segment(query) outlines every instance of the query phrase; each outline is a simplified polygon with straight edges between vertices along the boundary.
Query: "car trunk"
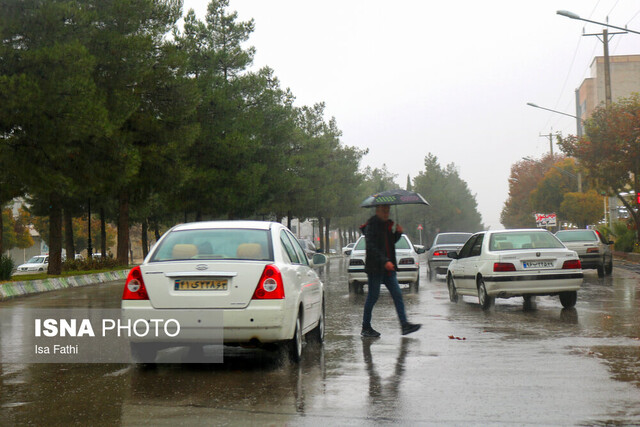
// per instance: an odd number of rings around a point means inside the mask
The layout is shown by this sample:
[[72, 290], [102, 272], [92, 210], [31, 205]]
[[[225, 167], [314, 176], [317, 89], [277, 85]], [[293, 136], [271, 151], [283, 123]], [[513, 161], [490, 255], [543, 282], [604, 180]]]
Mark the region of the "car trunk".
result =
[[511, 250], [500, 255], [499, 262], [512, 263], [515, 265], [517, 271], [522, 271], [558, 269], [562, 269], [565, 260], [573, 258], [567, 256], [566, 250], [540, 249], [535, 251], [527, 250], [520, 251], [516, 250]]
[[564, 242], [564, 245], [569, 249], [577, 252], [579, 256], [580, 255], [584, 255], [587, 254], [587, 250], [590, 248], [598, 248], [598, 246], [597, 242], [587, 242], [583, 241], [581, 242]]
[[152, 306], [159, 309], [172, 308], [210, 308], [223, 309], [244, 308], [249, 304], [264, 270], [268, 262], [260, 261], [206, 261], [200, 260], [196, 262], [186, 261], [182, 262], [158, 263], [144, 264], [140, 266], [148, 295]]

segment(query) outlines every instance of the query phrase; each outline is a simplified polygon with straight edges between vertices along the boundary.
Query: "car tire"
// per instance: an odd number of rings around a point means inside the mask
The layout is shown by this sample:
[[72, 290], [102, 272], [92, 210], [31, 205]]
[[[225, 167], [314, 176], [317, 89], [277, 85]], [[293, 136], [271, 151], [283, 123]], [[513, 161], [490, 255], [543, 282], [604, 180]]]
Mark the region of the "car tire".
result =
[[158, 348], [154, 344], [148, 343], [135, 343], [131, 342], [130, 345], [131, 355], [135, 363], [143, 365], [153, 365], [157, 354]]
[[484, 280], [480, 277], [477, 282], [479, 303], [483, 310], [487, 310], [493, 305], [494, 299], [487, 294], [486, 287]]
[[301, 315], [299, 314], [296, 320], [296, 325], [294, 333], [293, 338], [287, 342], [287, 351], [290, 361], [297, 363], [301, 360], [302, 354], [303, 341], [302, 328], [302, 324]]
[[605, 274], [607, 275], [611, 275], [613, 270], [613, 257], [611, 257], [609, 261], [605, 266]]
[[458, 302], [459, 298], [452, 275], [448, 273], [447, 278], [447, 285], [449, 294], [449, 298], [451, 302], [456, 303]]
[[564, 292], [559, 293], [560, 302], [564, 308], [569, 308], [574, 307], [577, 301], [577, 291], [568, 291]]
[[307, 335], [307, 341], [319, 344], [322, 344], [324, 340], [325, 330], [325, 303], [323, 297], [322, 301], [321, 310], [317, 326], [311, 331]]
[[430, 265], [428, 268], [428, 280], [429, 282], [433, 282], [434, 280], [434, 274], [432, 269]]
[[601, 265], [600, 263], [597, 267], [597, 274], [599, 278], [603, 278], [605, 275], [604, 259]]
[[414, 292], [419, 292], [420, 280], [419, 276], [414, 283], [413, 281], [410, 285], [411, 290]]

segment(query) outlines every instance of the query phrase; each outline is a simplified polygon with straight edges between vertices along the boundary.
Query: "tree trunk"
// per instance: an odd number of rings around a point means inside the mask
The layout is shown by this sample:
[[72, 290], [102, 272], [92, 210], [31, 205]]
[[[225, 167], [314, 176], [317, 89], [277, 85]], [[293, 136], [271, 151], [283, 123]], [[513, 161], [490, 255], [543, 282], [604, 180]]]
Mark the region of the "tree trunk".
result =
[[154, 229], [156, 243], [160, 238], [159, 227], [157, 221], [154, 224]]
[[325, 244], [326, 252], [329, 253], [331, 248], [330, 243], [330, 230], [329, 232], [330, 224], [330, 218], [326, 218], [325, 221]]
[[73, 230], [72, 217], [66, 208], [63, 212], [64, 218], [64, 224], [65, 246], [67, 259], [71, 260], [75, 260], [75, 248], [73, 234]]
[[106, 224], [106, 220], [104, 207], [100, 208], [101, 236], [101, 253], [103, 258], [107, 258], [107, 245]]
[[2, 256], [4, 252], [3, 245], [3, 221], [2, 210], [0, 207], [0, 257]]
[[[287, 214], [287, 226], [291, 231], [292, 216], [291, 211], [288, 211]], [[298, 229], [298, 233], [295, 234], [299, 234], [299, 230]]]
[[62, 216], [62, 208], [59, 195], [54, 193], [50, 194], [50, 205], [49, 218], [50, 222], [49, 237], [49, 255], [48, 274], [53, 275], [59, 275], [62, 271], [61, 267], [62, 267], [61, 257], [62, 253], [62, 225], [63, 221]]
[[148, 222], [146, 218], [142, 220], [142, 228], [141, 233], [142, 237], [142, 241], [143, 259], [147, 256], [149, 251], [148, 242]]
[[121, 190], [119, 197], [118, 229], [117, 232], [117, 260], [120, 265], [128, 265], [129, 228], [129, 197], [126, 190]]
[[319, 248], [323, 253], [325, 252], [324, 247], [324, 238], [323, 234], [324, 222], [324, 218], [323, 218], [319, 216], [318, 219], [318, 227], [319, 243], [320, 247]]

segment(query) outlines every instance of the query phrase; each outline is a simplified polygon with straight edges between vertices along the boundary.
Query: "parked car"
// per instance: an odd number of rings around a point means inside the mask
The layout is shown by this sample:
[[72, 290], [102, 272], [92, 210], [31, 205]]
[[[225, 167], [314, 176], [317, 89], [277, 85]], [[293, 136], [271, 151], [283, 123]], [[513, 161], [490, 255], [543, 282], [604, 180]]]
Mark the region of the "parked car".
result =
[[[424, 248], [415, 248], [406, 234], [402, 234], [401, 238], [396, 242], [395, 246], [398, 265], [397, 276], [399, 283], [409, 283], [413, 290], [418, 290], [420, 277], [419, 270], [420, 265], [418, 255], [425, 252]], [[363, 285], [367, 283], [367, 275], [365, 271], [366, 245], [365, 237], [361, 236], [356, 242], [349, 259], [348, 274], [348, 281], [350, 290], [357, 292], [363, 292]]]
[[[124, 317], [130, 319], [164, 319], [182, 309], [181, 329], [189, 332], [182, 340], [191, 346], [210, 345], [212, 328], [221, 326], [206, 323], [207, 316], [222, 313], [224, 317], [223, 335], [225, 345], [239, 345], [256, 347], [284, 347], [293, 361], [299, 361], [303, 350], [303, 338], [323, 342], [325, 323], [324, 286], [313, 268], [326, 264], [326, 255], [315, 254], [310, 262], [302, 247], [292, 233], [281, 223], [253, 221], [221, 221], [189, 223], [176, 226], [166, 232], [141, 264], [131, 270], [125, 283], [121, 305]], [[176, 346], [148, 335], [142, 337], [132, 336], [131, 351], [135, 359], [142, 362], [154, 361], [160, 348]]]
[[428, 280], [432, 281], [437, 278], [437, 274], [446, 275], [447, 269], [451, 259], [447, 255], [449, 251], [456, 251], [460, 249], [472, 234], [473, 233], [455, 232], [449, 232], [445, 233], [440, 233], [436, 235], [431, 246], [428, 251], [427, 254]]
[[447, 284], [451, 302], [457, 302], [460, 295], [478, 296], [479, 302], [483, 309], [489, 309], [496, 298], [507, 298], [522, 296], [527, 304], [540, 295], [559, 295], [560, 301], [563, 307], [572, 307], [576, 304], [577, 292], [583, 282], [583, 274], [580, 260], [576, 252], [565, 247], [561, 241], [548, 231], [540, 229], [487, 231], [474, 234], [459, 251], [449, 252], [448, 256], [453, 259], [448, 268], [447, 275]]
[[566, 247], [577, 252], [580, 258], [583, 269], [597, 269], [598, 277], [603, 277], [612, 273], [613, 265], [613, 254], [611, 248], [613, 241], [606, 240], [597, 230], [585, 229], [577, 229], [573, 230], [562, 230], [555, 233], [556, 237], [563, 242]]
[[346, 245], [346, 246], [342, 248], [342, 251], [343, 255], [350, 255], [352, 250], [355, 245], [353, 242]]
[[44, 272], [48, 269], [49, 257], [48, 255], [37, 255], [28, 260], [26, 263], [19, 265], [16, 269], [16, 273], [20, 274]]

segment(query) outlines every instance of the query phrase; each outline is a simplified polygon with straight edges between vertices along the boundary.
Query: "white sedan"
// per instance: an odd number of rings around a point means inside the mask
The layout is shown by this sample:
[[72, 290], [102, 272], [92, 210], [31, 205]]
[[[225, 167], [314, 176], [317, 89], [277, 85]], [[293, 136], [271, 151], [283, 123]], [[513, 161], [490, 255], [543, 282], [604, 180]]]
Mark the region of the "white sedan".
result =
[[48, 255], [39, 255], [31, 258], [25, 263], [18, 266], [16, 270], [16, 274], [23, 274], [44, 272], [48, 269], [49, 257]]
[[[223, 328], [224, 345], [264, 347], [275, 343], [286, 349], [293, 361], [298, 361], [302, 354], [304, 334], [309, 339], [322, 343], [324, 337], [324, 286], [313, 268], [326, 263], [326, 256], [317, 253], [309, 260], [299, 242], [287, 228], [280, 223], [252, 221], [222, 221], [189, 223], [176, 226], [163, 235], [141, 265], [132, 269], [125, 284], [121, 305], [124, 319], [179, 319], [180, 337], [170, 342], [147, 335], [140, 337], [134, 334], [131, 338], [131, 349], [134, 360], [152, 364], [159, 349], [176, 346], [176, 342], [193, 347], [210, 344], [215, 329]], [[212, 324], [211, 319], [221, 315], [224, 325]]]
[[526, 303], [540, 295], [559, 295], [560, 301], [563, 307], [573, 307], [577, 299], [577, 291], [583, 282], [583, 274], [580, 261], [576, 252], [568, 249], [550, 232], [540, 229], [487, 231], [474, 234], [458, 252], [449, 252], [449, 257], [453, 258], [447, 270], [447, 282], [450, 300], [457, 303], [459, 295], [477, 295], [481, 306], [486, 310], [493, 304], [495, 298], [524, 297]]

